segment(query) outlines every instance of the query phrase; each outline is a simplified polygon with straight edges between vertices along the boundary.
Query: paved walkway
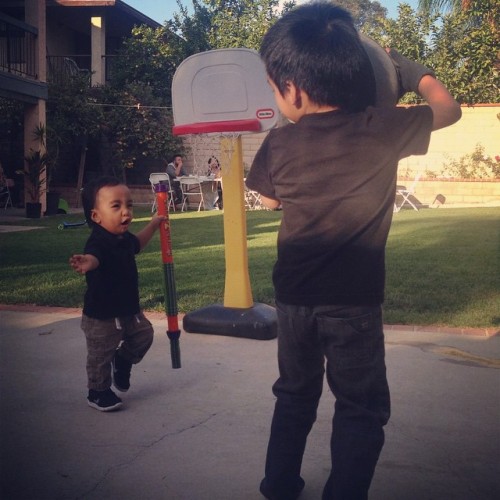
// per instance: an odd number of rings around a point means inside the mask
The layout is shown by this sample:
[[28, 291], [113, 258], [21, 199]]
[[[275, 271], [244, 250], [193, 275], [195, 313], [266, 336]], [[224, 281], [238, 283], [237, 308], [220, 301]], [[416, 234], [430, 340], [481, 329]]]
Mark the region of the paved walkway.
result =
[[[150, 315], [155, 328], [155, 343], [143, 362], [134, 368], [131, 391], [123, 395], [124, 407], [116, 413], [103, 414], [86, 405], [85, 344], [79, 325], [80, 310], [41, 309], [35, 312], [0, 309], [0, 498], [7, 500], [52, 500], [56, 499], [115, 500], [257, 500], [262, 498], [258, 492], [274, 400], [270, 387], [276, 376], [276, 340], [264, 341], [185, 333], [181, 335], [182, 369], [172, 370], [165, 321], [160, 315]], [[386, 332], [388, 373], [392, 392], [393, 415], [386, 429], [386, 442], [375, 476], [369, 500], [494, 500], [500, 498], [500, 335], [491, 337], [390, 329]], [[300, 500], [318, 500], [328, 472], [330, 423], [333, 398], [326, 388], [304, 458], [303, 470], [306, 486]]]

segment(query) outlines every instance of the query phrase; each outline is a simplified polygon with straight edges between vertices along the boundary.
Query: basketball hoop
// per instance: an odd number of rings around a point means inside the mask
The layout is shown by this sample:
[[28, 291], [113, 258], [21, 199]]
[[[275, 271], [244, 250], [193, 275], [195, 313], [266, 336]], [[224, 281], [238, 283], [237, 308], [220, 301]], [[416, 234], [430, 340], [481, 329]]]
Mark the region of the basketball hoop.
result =
[[209, 157], [216, 157], [221, 168], [224, 198], [224, 230], [226, 275], [223, 305], [217, 304], [186, 314], [183, 320], [184, 329], [189, 332], [206, 333], [264, 339], [274, 338], [276, 334], [275, 310], [268, 305], [254, 303], [250, 286], [246, 240], [246, 217], [244, 201], [244, 188], [242, 146], [241, 134], [267, 131], [276, 124], [278, 113], [271, 89], [267, 82], [265, 68], [257, 52], [249, 49], [220, 49], [196, 54], [183, 61], [176, 70], [172, 83], [173, 110], [174, 120], [173, 135], [185, 136], [194, 162], [194, 174], [201, 176], [207, 175]]
[[204, 175], [207, 170], [207, 160], [212, 156], [218, 158], [224, 174], [231, 165], [236, 143], [242, 134], [260, 132], [270, 129], [275, 125], [278, 115], [272, 91], [267, 82], [265, 67], [256, 51], [242, 48], [212, 50], [192, 55], [183, 61], [177, 69], [172, 82], [173, 109], [174, 121], [173, 134], [177, 136], [186, 136], [186, 142], [191, 151], [194, 164], [194, 175]]

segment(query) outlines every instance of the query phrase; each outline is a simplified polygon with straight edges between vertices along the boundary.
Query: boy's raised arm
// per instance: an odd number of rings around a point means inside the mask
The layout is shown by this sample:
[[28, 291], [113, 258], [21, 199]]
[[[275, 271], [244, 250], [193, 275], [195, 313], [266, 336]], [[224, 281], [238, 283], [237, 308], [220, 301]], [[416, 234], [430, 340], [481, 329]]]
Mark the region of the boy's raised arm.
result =
[[459, 104], [451, 95], [444, 85], [440, 81], [429, 75], [425, 75], [420, 81], [418, 87], [418, 94], [424, 98], [433, 111], [433, 130], [437, 130], [448, 126], [458, 121], [461, 117], [462, 112]]
[[451, 95], [444, 85], [440, 81], [436, 79], [433, 71], [419, 63], [412, 61], [393, 49], [386, 49], [395, 67], [399, 83], [399, 97], [412, 90], [426, 100], [433, 112], [433, 130], [437, 130], [453, 124], [461, 118], [461, 109], [459, 104]]

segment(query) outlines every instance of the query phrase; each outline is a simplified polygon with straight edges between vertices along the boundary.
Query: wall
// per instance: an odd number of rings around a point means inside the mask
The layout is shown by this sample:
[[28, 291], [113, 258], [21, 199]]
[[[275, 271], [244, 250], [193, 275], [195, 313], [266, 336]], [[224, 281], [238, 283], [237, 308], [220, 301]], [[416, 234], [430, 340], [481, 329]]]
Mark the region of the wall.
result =
[[[462, 106], [462, 119], [452, 126], [436, 131], [432, 135], [428, 153], [422, 156], [412, 156], [400, 162], [398, 172], [398, 183], [409, 185], [417, 173], [428, 171], [440, 173], [444, 162], [472, 153], [478, 143], [484, 146], [486, 154], [493, 156], [500, 155], [500, 120], [496, 117], [500, 112], [500, 103], [490, 105], [479, 105], [472, 107]], [[500, 179], [492, 182], [460, 182], [453, 180], [424, 180], [419, 181], [418, 190], [422, 198], [422, 203], [431, 204], [438, 195], [446, 199], [446, 204], [483, 204], [500, 203]], [[208, 158], [212, 155], [216, 155], [224, 166], [224, 161], [219, 155], [217, 138], [188, 138], [184, 143], [192, 153], [187, 155], [185, 164], [190, 172], [204, 172]], [[267, 133], [242, 135], [243, 162], [245, 170], [249, 169], [255, 155]]]
[[[434, 207], [446, 204], [446, 206], [472, 206], [476, 205], [495, 206], [500, 206], [500, 181], [466, 181], [444, 180], [430, 180], [422, 179], [416, 184], [414, 197], [420, 205]], [[408, 187], [412, 184], [413, 179], [400, 178], [397, 183]]]
[[456, 159], [466, 154], [472, 153], [478, 143], [484, 146], [486, 154], [493, 157], [500, 154], [500, 120], [496, 117], [500, 112], [500, 104], [494, 105], [479, 105], [472, 107], [462, 106], [462, 119], [452, 126], [433, 132], [428, 153], [423, 156], [412, 156], [401, 161], [399, 167], [400, 172], [408, 172], [413, 175], [420, 171], [428, 170], [439, 173], [443, 167], [443, 163], [452, 158]]

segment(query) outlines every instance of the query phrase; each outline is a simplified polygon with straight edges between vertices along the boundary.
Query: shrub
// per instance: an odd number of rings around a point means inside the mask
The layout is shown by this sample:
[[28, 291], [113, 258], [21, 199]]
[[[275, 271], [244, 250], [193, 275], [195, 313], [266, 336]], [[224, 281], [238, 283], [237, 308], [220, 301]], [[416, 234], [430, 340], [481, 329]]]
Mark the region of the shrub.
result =
[[500, 178], [500, 155], [493, 157], [485, 154], [484, 147], [479, 142], [472, 153], [464, 155], [457, 159], [451, 159], [443, 164], [443, 168], [441, 172], [442, 176], [466, 179], [496, 179]]

